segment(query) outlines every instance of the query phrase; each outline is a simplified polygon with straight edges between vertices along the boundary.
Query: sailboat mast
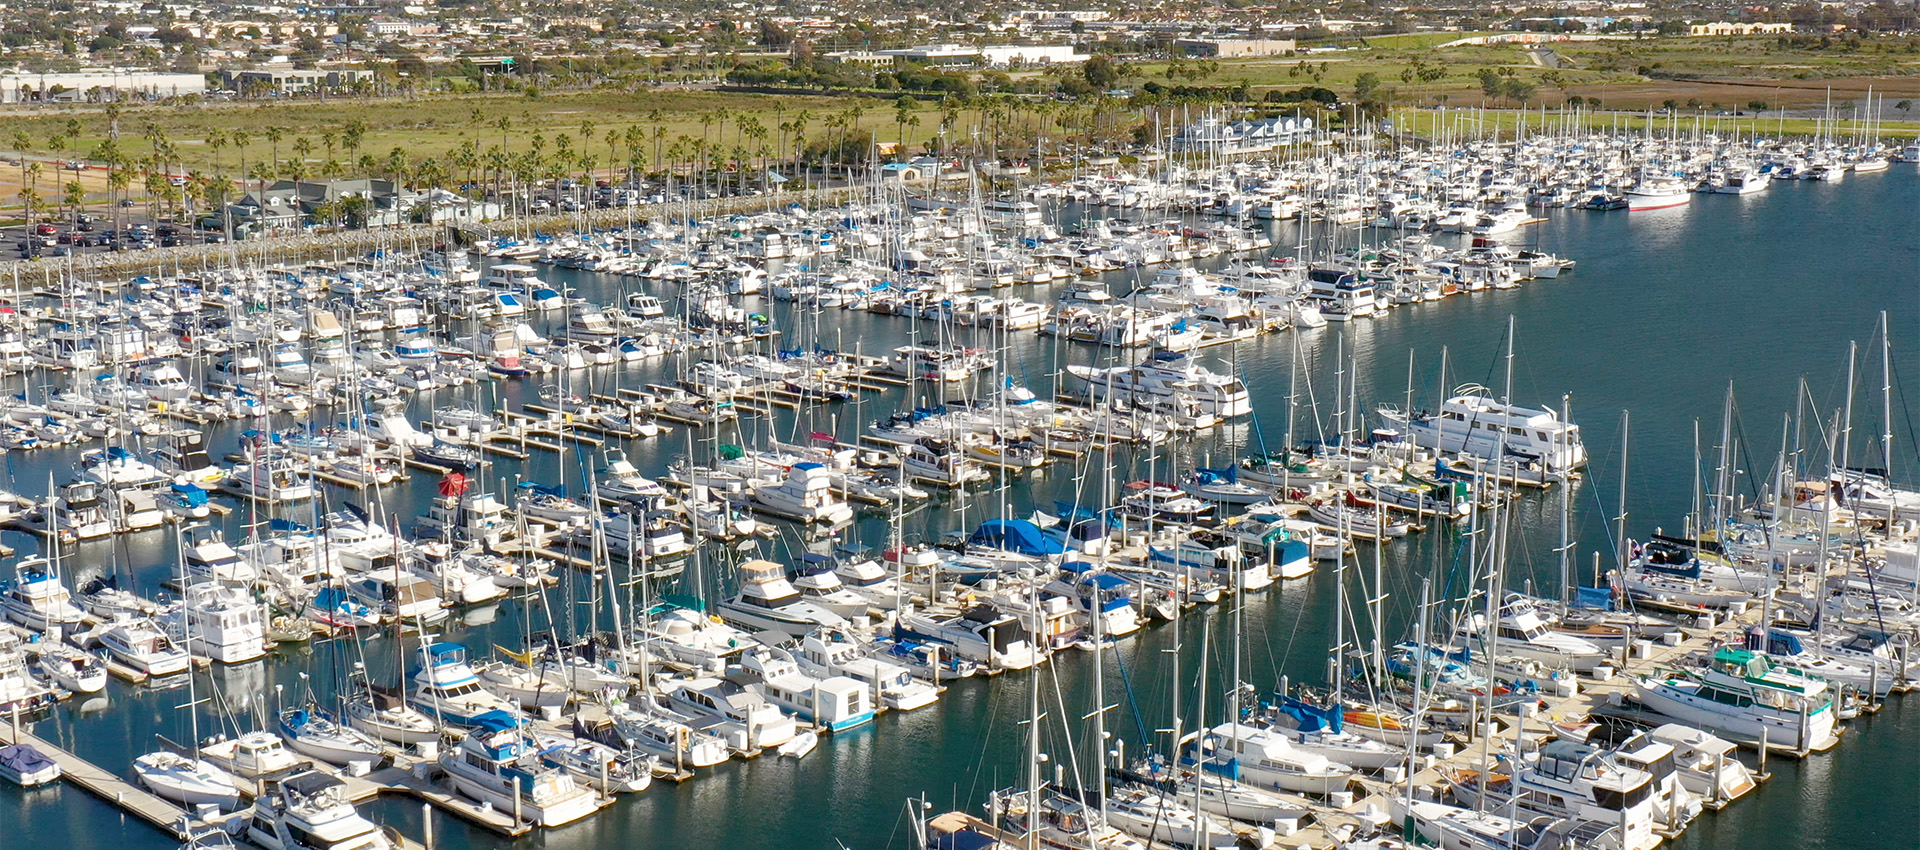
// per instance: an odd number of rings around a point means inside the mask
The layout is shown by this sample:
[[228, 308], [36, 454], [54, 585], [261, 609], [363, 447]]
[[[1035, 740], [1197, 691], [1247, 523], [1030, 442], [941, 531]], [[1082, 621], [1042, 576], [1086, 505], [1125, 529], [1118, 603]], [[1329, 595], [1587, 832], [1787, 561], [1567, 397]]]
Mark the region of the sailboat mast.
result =
[[[1569, 532], [1572, 495], [1572, 470], [1569, 465], [1560, 475], [1561, 482], [1559, 528], [1559, 545], [1556, 550], [1559, 575], [1559, 594], [1563, 612], [1570, 607], [1573, 596], [1573, 580], [1571, 572], [1572, 548]], [[1562, 427], [1558, 436], [1560, 442], [1559, 453], [1564, 462], [1569, 456], [1567, 443], [1569, 436], [1567, 428], [1570, 424], [1570, 396], [1564, 396], [1561, 415]]]
[[1618, 493], [1618, 513], [1616, 517], [1616, 556], [1619, 570], [1624, 577], [1629, 558], [1626, 546], [1626, 523], [1628, 518], [1627, 501], [1627, 489], [1629, 462], [1630, 430], [1630, 411], [1623, 409], [1621, 416], [1621, 464]]

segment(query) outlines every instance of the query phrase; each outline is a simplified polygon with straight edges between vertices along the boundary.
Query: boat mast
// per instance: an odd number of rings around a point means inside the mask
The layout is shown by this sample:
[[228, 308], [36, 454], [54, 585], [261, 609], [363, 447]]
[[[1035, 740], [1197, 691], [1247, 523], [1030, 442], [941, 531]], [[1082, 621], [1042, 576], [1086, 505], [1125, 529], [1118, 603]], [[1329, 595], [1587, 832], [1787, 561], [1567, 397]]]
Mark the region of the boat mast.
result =
[[1626, 523], [1629, 515], [1627, 509], [1628, 456], [1630, 441], [1630, 410], [1623, 409], [1621, 415], [1621, 463], [1618, 493], [1618, 513], [1615, 518], [1616, 522], [1616, 551], [1617, 567], [1623, 579], [1628, 563], [1629, 557], [1626, 545]]
[[1570, 395], [1564, 395], [1561, 416], [1561, 428], [1557, 435], [1560, 445], [1557, 453], [1565, 466], [1560, 476], [1562, 486], [1559, 522], [1559, 545], [1556, 550], [1559, 573], [1559, 595], [1563, 613], [1570, 608], [1573, 596], [1572, 557], [1572, 545], [1569, 535], [1573, 477], [1569, 453], [1570, 427]]

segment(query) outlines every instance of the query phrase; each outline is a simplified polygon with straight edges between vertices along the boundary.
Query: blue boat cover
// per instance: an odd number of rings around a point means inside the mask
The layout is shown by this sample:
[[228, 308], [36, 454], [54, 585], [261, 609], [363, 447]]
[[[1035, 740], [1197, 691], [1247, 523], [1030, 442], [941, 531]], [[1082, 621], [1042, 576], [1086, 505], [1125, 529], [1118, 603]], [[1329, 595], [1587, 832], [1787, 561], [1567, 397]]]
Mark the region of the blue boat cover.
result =
[[983, 523], [968, 539], [968, 544], [998, 548], [1034, 557], [1043, 557], [1063, 554], [1065, 550], [1061, 543], [1047, 538], [1032, 521], [1020, 519], [995, 519]]

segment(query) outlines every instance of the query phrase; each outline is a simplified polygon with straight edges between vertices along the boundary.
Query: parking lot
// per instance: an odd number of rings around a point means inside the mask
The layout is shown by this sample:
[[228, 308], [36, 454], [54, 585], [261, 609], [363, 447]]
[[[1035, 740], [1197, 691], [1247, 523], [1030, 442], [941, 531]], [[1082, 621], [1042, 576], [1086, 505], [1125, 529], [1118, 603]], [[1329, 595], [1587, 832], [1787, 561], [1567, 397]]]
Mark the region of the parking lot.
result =
[[115, 251], [132, 251], [197, 244], [216, 244], [225, 240], [221, 232], [203, 230], [178, 222], [153, 220], [144, 215], [136, 215], [129, 212], [115, 219], [100, 213], [84, 213], [70, 219], [64, 218], [36, 223], [30, 228], [24, 225], [0, 228], [0, 244], [4, 244], [14, 257], [25, 259], [43, 257], [61, 257], [84, 253], [103, 253]]

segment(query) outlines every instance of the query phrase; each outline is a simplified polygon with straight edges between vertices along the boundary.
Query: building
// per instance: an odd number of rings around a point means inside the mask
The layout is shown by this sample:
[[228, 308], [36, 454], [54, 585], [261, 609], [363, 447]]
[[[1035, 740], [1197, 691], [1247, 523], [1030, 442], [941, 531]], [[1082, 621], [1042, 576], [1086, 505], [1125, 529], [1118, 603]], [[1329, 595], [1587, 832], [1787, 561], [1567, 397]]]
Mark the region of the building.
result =
[[298, 69], [288, 65], [250, 69], [221, 70], [225, 88], [237, 91], [268, 91], [288, 93], [305, 93], [322, 89], [339, 89], [363, 80], [370, 80], [375, 76], [372, 70], [350, 68], [330, 69]]
[[1073, 45], [1018, 45], [974, 47], [955, 44], [938, 44], [899, 49], [877, 51], [877, 55], [889, 58], [896, 64], [914, 63], [941, 66], [981, 66], [1005, 68], [1031, 67], [1087, 61], [1088, 55], [1075, 52]]
[[922, 181], [925, 177], [920, 167], [910, 163], [896, 163], [886, 163], [881, 168], [881, 175], [884, 182], [914, 183]]
[[199, 95], [206, 93], [206, 79], [200, 74], [98, 69], [67, 73], [50, 73], [40, 74], [16, 72], [0, 74], [0, 103], [51, 103], [102, 102], [141, 99], [155, 100], [178, 96]]
[[843, 64], [870, 67], [879, 67], [890, 66], [896, 63], [896, 57], [872, 51], [840, 51], [825, 53], [825, 58]]
[[1232, 58], [1290, 55], [1296, 50], [1296, 42], [1291, 39], [1177, 39], [1174, 46], [1188, 56], [1210, 58]]
[[1780, 34], [1792, 33], [1793, 25], [1789, 23], [1723, 22], [1689, 25], [1689, 35], [1695, 37], [1720, 36], [1738, 36]]

